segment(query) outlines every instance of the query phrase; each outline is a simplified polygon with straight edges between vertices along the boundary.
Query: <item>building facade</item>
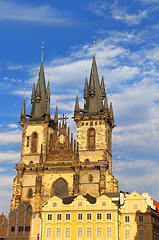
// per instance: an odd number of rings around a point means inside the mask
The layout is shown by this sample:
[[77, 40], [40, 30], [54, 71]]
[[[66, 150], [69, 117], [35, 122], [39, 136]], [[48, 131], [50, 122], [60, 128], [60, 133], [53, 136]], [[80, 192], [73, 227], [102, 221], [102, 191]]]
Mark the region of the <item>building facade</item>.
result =
[[41, 222], [41, 218], [37, 217], [39, 216], [34, 217], [33, 215], [34, 215], [32, 211], [26, 209], [26, 207], [22, 202], [17, 208], [16, 210], [10, 211], [8, 217], [6, 216], [2, 213], [2, 215], [0, 215], [0, 238], [1, 240], [4, 239], [10, 240], [12, 239], [17, 240], [21, 239], [30, 240], [40, 240], [41, 232], [42, 231], [41, 226], [42, 228]]
[[97, 239], [102, 240], [106, 239], [115, 240], [126, 240], [124, 239], [138, 240], [142, 239], [147, 240], [155, 240], [159, 239], [159, 212], [150, 207], [147, 203], [147, 199], [142, 196], [135, 191], [130, 194], [118, 193], [114, 193], [106, 195], [105, 194], [97, 198], [92, 197], [88, 194], [84, 196], [80, 195], [76, 197], [70, 197], [63, 199], [63, 200], [55, 196], [48, 200], [48, 203], [43, 207], [42, 212], [43, 225], [42, 232], [42, 239], [46, 239], [50, 240], [55, 239], [70, 239], [68, 240], [77, 239], [90, 239], [94, 240]]
[[17, 171], [17, 175], [14, 180], [13, 187], [13, 196], [11, 202], [11, 210], [16, 209], [18, 205], [22, 202], [27, 206], [27, 208], [40, 215], [42, 208], [41, 206], [52, 196], [57, 196], [63, 199], [69, 196], [90, 194], [96, 198], [107, 192], [118, 192], [118, 182], [112, 174], [112, 141], [111, 137], [114, 126], [114, 120], [112, 102], [108, 108], [107, 95], [105, 89], [103, 76], [100, 84], [95, 56], [93, 58], [89, 82], [85, 79], [84, 97], [85, 101], [83, 109], [79, 109], [78, 95], [77, 93], [74, 114], [74, 120], [77, 125], [77, 143], [73, 138], [73, 134], [70, 134], [70, 130], [67, 126], [67, 116], [58, 117], [58, 110], [56, 105], [55, 115], [54, 119], [50, 119], [50, 83], [48, 80], [47, 89], [46, 87], [43, 63], [43, 57], [42, 60], [37, 85], [33, 84], [31, 99], [31, 111], [29, 115], [25, 111], [25, 97], [23, 103], [20, 121], [22, 128], [22, 139], [20, 163], [14, 166]]

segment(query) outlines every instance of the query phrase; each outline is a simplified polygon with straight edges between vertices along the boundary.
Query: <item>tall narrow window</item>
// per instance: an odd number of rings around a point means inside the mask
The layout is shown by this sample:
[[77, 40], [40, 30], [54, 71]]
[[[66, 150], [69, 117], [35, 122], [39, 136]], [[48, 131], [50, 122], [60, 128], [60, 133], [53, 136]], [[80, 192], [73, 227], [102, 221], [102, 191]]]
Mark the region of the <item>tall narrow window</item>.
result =
[[145, 239], [145, 235], [144, 230], [140, 229], [142, 230], [139, 230], [139, 239]]
[[28, 198], [32, 198], [33, 197], [33, 193], [31, 188], [29, 188], [28, 193]]
[[48, 227], [46, 229], [46, 236], [47, 238], [51, 238], [52, 236], [52, 228]]
[[92, 149], [94, 147], [95, 141], [94, 142], [95, 138], [94, 140], [95, 134], [93, 129], [91, 129], [89, 133], [89, 145]]
[[107, 232], [106, 236], [108, 237], [112, 237], [112, 227], [107, 227]]
[[130, 230], [129, 229], [125, 229], [125, 239], [131, 239], [130, 236]]
[[33, 133], [33, 152], [37, 152], [37, 133]]

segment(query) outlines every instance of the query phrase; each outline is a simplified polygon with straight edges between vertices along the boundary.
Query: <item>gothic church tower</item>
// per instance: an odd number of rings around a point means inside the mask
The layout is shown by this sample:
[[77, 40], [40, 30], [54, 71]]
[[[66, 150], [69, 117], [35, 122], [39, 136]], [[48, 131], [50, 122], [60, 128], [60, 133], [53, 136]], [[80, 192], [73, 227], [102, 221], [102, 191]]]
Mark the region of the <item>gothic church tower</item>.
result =
[[17, 171], [17, 175], [14, 180], [13, 185], [13, 194], [11, 202], [11, 210], [16, 209], [18, 205], [22, 202], [31, 210], [35, 213], [40, 215], [42, 207], [51, 196], [57, 196], [63, 199], [68, 197], [88, 194], [97, 197], [107, 192], [118, 192], [118, 182], [112, 175], [112, 164], [111, 141], [111, 136], [114, 125], [114, 120], [112, 106], [111, 102], [109, 110], [108, 106], [107, 97], [105, 90], [103, 76], [100, 86], [95, 57], [93, 59], [89, 83], [89, 85], [86, 77], [84, 93], [85, 104], [83, 109], [79, 109], [78, 95], [77, 93], [74, 114], [74, 119], [77, 125], [77, 143], [73, 139], [73, 135], [67, 125], [67, 117], [63, 115], [62, 117], [58, 118], [58, 108], [56, 107], [54, 120], [50, 116], [50, 85], [49, 80], [46, 89], [43, 61], [43, 47], [42, 49], [42, 60], [38, 80], [36, 86], [34, 81], [31, 98], [31, 113], [27, 114], [25, 110], [25, 97], [23, 101], [20, 123], [22, 127], [22, 139], [20, 163], [14, 166]]
[[86, 76], [85, 82], [84, 93], [84, 97], [85, 101], [83, 110], [79, 108], [78, 94], [77, 93], [74, 114], [74, 119], [77, 125], [77, 140], [79, 147], [79, 159], [84, 170], [80, 172], [80, 189], [81, 193], [87, 193], [98, 196], [104, 193], [109, 192], [118, 192], [118, 184], [117, 180], [113, 177], [112, 172], [112, 131], [114, 127], [114, 120], [112, 102], [110, 102], [110, 108], [108, 108], [107, 94], [105, 90], [104, 81], [104, 77], [102, 76], [101, 83], [100, 85], [99, 80], [95, 56], [94, 52], [91, 70], [89, 84]]

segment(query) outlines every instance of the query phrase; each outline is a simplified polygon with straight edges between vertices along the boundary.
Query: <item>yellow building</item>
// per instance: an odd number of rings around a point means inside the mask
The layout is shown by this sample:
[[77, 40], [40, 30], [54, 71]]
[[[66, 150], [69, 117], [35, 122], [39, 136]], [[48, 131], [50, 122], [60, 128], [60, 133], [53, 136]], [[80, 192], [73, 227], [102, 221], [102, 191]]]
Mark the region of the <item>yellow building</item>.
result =
[[47, 203], [43, 206], [42, 211], [43, 226], [42, 227], [42, 239], [61, 239], [59, 240], [67, 239], [71, 240], [76, 239], [80, 240], [83, 239], [98, 239], [102, 240], [106, 239], [115, 240], [122, 240], [129, 239], [136, 240], [140, 239], [151, 240], [159, 240], [159, 213], [148, 205], [146, 199], [135, 191], [131, 194], [117, 193], [107, 194], [110, 196], [103, 195], [97, 198], [92, 197], [88, 194], [84, 196], [80, 195], [76, 197], [70, 197], [63, 199], [63, 200], [55, 196], [49, 199]]
[[3, 214], [0, 215], [0, 239], [15, 240], [21, 239], [30, 240], [40, 240], [41, 230], [41, 220], [38, 216], [34, 217], [33, 216], [33, 212], [30, 210], [26, 210], [26, 207], [22, 202], [17, 208], [9, 213], [8, 218]]

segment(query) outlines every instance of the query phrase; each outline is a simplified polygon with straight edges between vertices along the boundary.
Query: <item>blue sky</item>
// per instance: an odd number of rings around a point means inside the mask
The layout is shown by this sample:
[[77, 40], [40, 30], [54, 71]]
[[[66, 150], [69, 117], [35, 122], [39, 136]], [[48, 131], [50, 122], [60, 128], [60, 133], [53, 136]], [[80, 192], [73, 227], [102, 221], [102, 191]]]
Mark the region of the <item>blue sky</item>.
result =
[[159, 201], [159, 159], [159, 63], [159, 0], [105, 1], [64, 1], [16, 0], [12, 1], [0, 0], [0, 102], [0, 200], [1, 204], [0, 211], [8, 212], [12, 193], [12, 183], [16, 173], [13, 166], [20, 161], [21, 139], [21, 128], [18, 124], [22, 105], [24, 88], [26, 89], [26, 105], [27, 113], [30, 113], [30, 97], [32, 88], [34, 71], [37, 79], [41, 58], [41, 46], [44, 41], [44, 65], [47, 82], [50, 71], [51, 91], [51, 113], [53, 117], [57, 97], [58, 101], [59, 114], [65, 113], [68, 117], [72, 132], [76, 133], [76, 127], [72, 120], [77, 82], [79, 87], [80, 106], [83, 107], [83, 92], [86, 69], [89, 77], [93, 51], [92, 41], [94, 35], [96, 40], [96, 57], [100, 80], [102, 75], [102, 64], [104, 64], [104, 77], [107, 85], [108, 99], [112, 93], [115, 121], [117, 127], [113, 131], [113, 173], [119, 182], [119, 190], [128, 191], [149, 192], [155, 200]]

